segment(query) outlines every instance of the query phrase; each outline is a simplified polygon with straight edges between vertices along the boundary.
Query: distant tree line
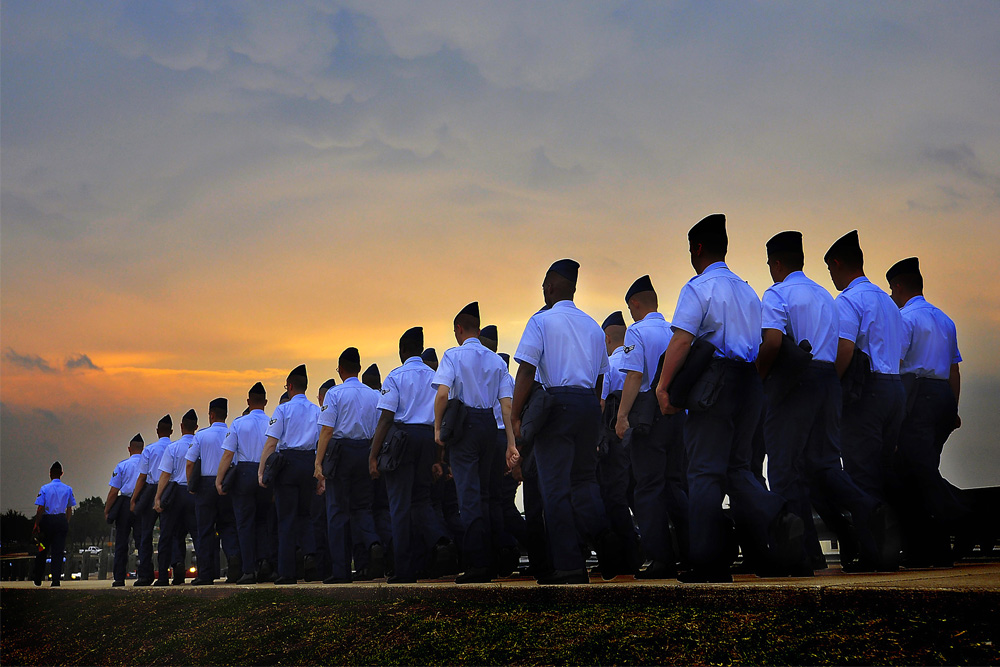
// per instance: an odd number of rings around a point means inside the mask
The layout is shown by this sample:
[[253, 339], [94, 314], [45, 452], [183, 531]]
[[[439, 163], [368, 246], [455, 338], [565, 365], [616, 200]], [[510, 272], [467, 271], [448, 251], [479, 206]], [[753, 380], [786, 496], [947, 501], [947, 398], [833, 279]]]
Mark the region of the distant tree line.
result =
[[[72, 554], [78, 548], [94, 545], [104, 547], [111, 535], [111, 527], [106, 522], [104, 515], [104, 500], [97, 496], [92, 496], [80, 502], [71, 519], [67, 548], [67, 555]], [[34, 547], [32, 532], [34, 517], [29, 517], [16, 510], [10, 509], [0, 517], [0, 540], [4, 554], [31, 551]]]

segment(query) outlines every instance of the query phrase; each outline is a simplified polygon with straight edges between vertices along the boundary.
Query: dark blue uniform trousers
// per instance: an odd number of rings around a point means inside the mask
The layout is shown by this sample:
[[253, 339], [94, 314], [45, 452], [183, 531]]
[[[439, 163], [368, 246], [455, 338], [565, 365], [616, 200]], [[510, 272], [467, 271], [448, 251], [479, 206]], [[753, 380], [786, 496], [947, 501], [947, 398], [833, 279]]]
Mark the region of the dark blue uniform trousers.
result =
[[220, 496], [216, 488], [216, 476], [203, 475], [195, 500], [195, 508], [198, 531], [198, 540], [196, 546], [198, 561], [198, 577], [202, 579], [216, 579], [219, 575], [219, 559], [220, 541], [227, 558], [231, 560], [240, 556], [239, 542], [231, 495]]
[[[777, 404], [768, 404], [764, 421], [764, 430], [768, 460], [768, 473], [771, 489], [788, 501], [790, 510], [803, 520], [805, 530], [804, 543], [807, 554], [812, 557], [823, 556], [812, 517], [811, 500], [815, 500], [817, 507], [850, 511], [861, 548], [866, 557], [877, 558], [875, 545], [870, 528], [870, 516], [880, 502], [860, 489], [843, 469], [840, 450], [840, 429], [842, 406], [841, 388], [833, 363], [813, 361], [805, 370], [798, 386]], [[843, 542], [846, 536], [838, 535]]]
[[450, 463], [455, 484], [463, 533], [462, 548], [465, 569], [482, 568], [488, 567], [491, 562], [491, 536], [489, 496], [490, 490], [490, 481], [495, 459], [496, 426], [492, 410], [467, 408], [467, 417], [461, 437], [449, 447]]
[[332, 575], [332, 564], [330, 552], [329, 527], [327, 501], [325, 495], [313, 495], [310, 500], [309, 519], [309, 524], [313, 533], [316, 550], [316, 563], [320, 577], [324, 579]]
[[525, 535], [523, 544], [528, 553], [531, 570], [536, 576], [553, 570], [547, 542], [543, 500], [539, 482], [535, 453], [533, 446], [522, 457], [521, 461], [522, 479], [522, 497], [524, 509]]
[[585, 569], [582, 543], [596, 544], [598, 536], [610, 528], [596, 479], [597, 449], [596, 435], [601, 425], [600, 401], [591, 389], [555, 387], [548, 390], [554, 397], [554, 405], [542, 430], [536, 437], [533, 450], [542, 500], [548, 545], [553, 569], [566, 571]]
[[[687, 457], [684, 446], [683, 432], [686, 414], [680, 413], [670, 416], [660, 416], [646, 435], [631, 435], [629, 449], [635, 484], [634, 494], [635, 514], [646, 558], [671, 564], [687, 560], [688, 539]], [[670, 529], [671, 521], [675, 527], [680, 554], [674, 552]], [[623, 499], [627, 487], [621, 489]]]
[[260, 487], [258, 483], [259, 462], [245, 461], [237, 464], [236, 479], [230, 494], [236, 523], [236, 528], [244, 575], [254, 573], [259, 561], [269, 556], [269, 542], [270, 543], [268, 514], [271, 506], [271, 494], [269, 490]]
[[493, 548], [497, 550], [504, 548], [515, 549], [517, 544], [515, 537], [508, 530], [504, 517], [505, 504], [504, 487], [504, 480], [508, 477], [506, 460], [507, 444], [506, 430], [502, 429], [497, 429], [493, 452], [494, 458], [490, 478], [489, 501], [490, 520]]
[[47, 557], [51, 559], [50, 568], [53, 585], [61, 581], [64, 565], [65, 546], [68, 533], [68, 521], [65, 514], [45, 514], [40, 519], [39, 526], [45, 548], [37, 553], [35, 561], [35, 580], [40, 581], [43, 576]]
[[714, 572], [728, 571], [732, 561], [732, 539], [731, 524], [724, 514], [722, 504], [724, 495], [729, 494], [732, 511], [737, 524], [760, 552], [766, 553], [768, 548], [768, 530], [771, 522], [784, 509], [785, 499], [763, 488], [751, 470], [752, 439], [762, 412], [763, 394], [761, 380], [753, 364], [729, 360], [716, 359], [711, 363], [724, 365], [723, 385], [714, 404], [705, 411], [690, 411], [684, 429], [684, 438], [688, 456], [689, 528], [689, 559], [693, 569]]
[[315, 540], [310, 520], [310, 506], [316, 491], [316, 481], [313, 476], [315, 459], [315, 450], [281, 450], [286, 463], [274, 482], [274, 498], [278, 521], [278, 573], [281, 578], [296, 579], [296, 546], [300, 544], [304, 555], [316, 555]]
[[153, 546], [152, 540], [154, 527], [159, 515], [151, 506], [150, 508], [136, 516], [136, 520], [139, 536], [137, 543], [137, 579], [146, 581], [150, 581], [154, 579]]
[[194, 499], [186, 484], [178, 484], [174, 492], [172, 503], [161, 515], [161, 534], [159, 542], [158, 564], [160, 568], [159, 575], [160, 579], [168, 579], [166, 565], [175, 567], [175, 576], [186, 576], [185, 568], [186, 554], [186, 535], [191, 535], [197, 550], [197, 527], [195, 515]]
[[897, 445], [905, 408], [904, 390], [899, 375], [872, 374], [866, 383], [861, 397], [853, 403], [844, 407], [841, 431], [841, 445], [844, 467], [854, 482], [863, 490], [881, 501], [886, 501], [898, 486], [893, 470], [893, 456]]
[[[352, 531], [357, 531], [366, 550], [379, 541], [372, 514], [373, 491], [368, 464], [370, 448], [370, 440], [341, 439], [329, 445], [339, 447], [338, 461], [332, 477], [326, 481], [326, 500], [328, 524], [328, 535], [332, 576], [343, 579], [350, 578], [353, 547]], [[359, 563], [358, 567], [364, 567], [367, 563]]]
[[908, 402], [912, 404], [902, 423], [895, 459], [896, 467], [908, 497], [915, 506], [908, 514], [910, 542], [927, 541], [927, 520], [931, 522], [939, 548], [943, 545], [947, 546], [947, 539], [955, 528], [968, 514], [970, 509], [960, 496], [958, 490], [943, 478], [939, 469], [943, 446], [954, 429], [957, 413], [957, 403], [948, 381], [929, 378], [915, 379]]
[[408, 435], [396, 470], [382, 472], [388, 496], [394, 549], [395, 575], [403, 579], [413, 578], [422, 569], [427, 566], [430, 550], [438, 541], [451, 539], [442, 517], [433, 509], [431, 498], [433, 480], [432, 467], [436, 457], [436, 448], [432, 426], [397, 424]]
[[141, 532], [138, 519], [130, 510], [128, 505], [130, 501], [130, 497], [123, 497], [122, 506], [119, 511], [115, 523], [115, 545], [113, 570], [114, 581], [124, 581], [127, 575], [128, 556], [130, 552], [130, 543], [133, 538], [137, 546], [141, 540]]
[[596, 476], [606, 513], [613, 530], [625, 547], [630, 563], [637, 568], [641, 565], [641, 547], [639, 543], [639, 534], [634, 523], [628, 500], [628, 492], [632, 474], [629, 449], [612, 432], [608, 444], [608, 451], [603, 457], [599, 457], [596, 468]]

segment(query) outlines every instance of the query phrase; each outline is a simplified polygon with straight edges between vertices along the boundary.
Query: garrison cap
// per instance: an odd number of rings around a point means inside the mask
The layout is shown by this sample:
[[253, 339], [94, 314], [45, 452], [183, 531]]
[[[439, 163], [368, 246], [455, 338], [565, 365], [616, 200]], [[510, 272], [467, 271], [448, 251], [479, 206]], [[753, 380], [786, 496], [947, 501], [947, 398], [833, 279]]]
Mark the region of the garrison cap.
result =
[[266, 396], [266, 390], [261, 382], [257, 382], [249, 389], [248, 395], [253, 395]]
[[291, 400], [286, 390], [285, 392], [283, 392], [279, 399], [279, 405], [282, 404], [286, 403]]
[[245, 408], [242, 414], [242, 416], [246, 416], [247, 415], [251, 412], [251, 408], [248, 406], [249, 407]]
[[321, 391], [326, 391], [335, 386], [336, 386], [336, 381], [334, 378], [330, 378], [321, 385], [319, 389]]
[[435, 348], [426, 348], [421, 355], [421, 359], [426, 362], [438, 362], [438, 357]]
[[220, 397], [212, 400], [209, 405], [209, 410], [219, 410], [228, 412], [228, 401], [225, 397]]
[[464, 315], [468, 315], [473, 317], [478, 320], [480, 317], [479, 305], [477, 301], [468, 304], [459, 312], [458, 316]]
[[339, 358], [338, 363], [342, 364], [347, 363], [360, 364], [360, 355], [358, 349], [354, 347], [349, 347], [342, 352]]
[[615, 311], [606, 318], [602, 324], [602, 330], [605, 330], [612, 326], [626, 326], [622, 311]]
[[496, 325], [489, 325], [482, 328], [480, 332], [480, 338], [487, 338], [494, 341], [498, 341], [498, 333]]
[[625, 298], [626, 303], [635, 295], [644, 292], [651, 291], [655, 291], [651, 282], [649, 275], [644, 275], [636, 280], [631, 286], [626, 293]]
[[144, 441], [141, 435], [141, 433], [138, 433], [131, 439], [130, 444], [135, 443], [144, 444]]
[[919, 265], [919, 261], [917, 257], [913, 257], [901, 260], [892, 266], [886, 273], [886, 280], [891, 283], [896, 276], [909, 274], [920, 275]]
[[301, 364], [290, 372], [288, 377], [297, 376], [307, 379], [307, 372], [305, 364]]
[[498, 356], [500, 356], [508, 367], [509, 367], [510, 359], [510, 355], [506, 353], [499, 353]]
[[404, 332], [400, 338], [400, 342], [409, 341], [416, 343], [421, 347], [423, 346], [424, 336], [422, 327], [413, 327]]
[[62, 464], [58, 461], [54, 461], [50, 467], [50, 473], [60, 474], [61, 475], [63, 471]]
[[197, 424], [198, 419], [195, 409], [190, 409], [182, 416], [182, 423], [193, 423]]
[[364, 372], [362, 375], [362, 383], [374, 389], [379, 390], [381, 389], [381, 378], [379, 369], [377, 364], [371, 364]]
[[858, 231], [854, 230], [840, 238], [832, 245], [824, 256], [824, 261], [828, 262], [832, 259], [839, 259], [844, 253], [852, 255], [861, 253]]
[[165, 414], [158, 422], [158, 428], [163, 427], [172, 428], [173, 425], [171, 416], [169, 414]]
[[708, 239], [724, 240], [728, 243], [728, 238], [726, 230], [726, 218], [724, 214], [711, 214], [698, 222], [688, 231], [688, 238], [689, 242], [701, 242]]
[[784, 231], [777, 234], [767, 241], [766, 246], [767, 253], [769, 256], [774, 253], [783, 252], [787, 252], [803, 254], [802, 233], [797, 231]]
[[572, 259], [562, 259], [555, 262], [549, 267], [548, 272], [554, 272], [575, 284], [577, 283], [580, 264]]

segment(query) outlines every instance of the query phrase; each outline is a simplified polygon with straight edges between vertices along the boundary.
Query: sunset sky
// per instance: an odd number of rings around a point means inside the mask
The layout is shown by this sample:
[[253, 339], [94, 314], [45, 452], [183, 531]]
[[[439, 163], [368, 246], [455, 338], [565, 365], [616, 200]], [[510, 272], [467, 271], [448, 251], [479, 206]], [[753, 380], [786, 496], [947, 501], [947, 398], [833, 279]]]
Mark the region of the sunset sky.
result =
[[248, 387], [263, 380], [274, 408], [288, 369], [307, 363], [311, 398], [348, 345], [386, 373], [395, 366], [398, 336], [418, 324], [439, 353], [452, 344], [451, 318], [468, 301], [479, 300], [484, 323], [499, 325], [501, 351], [513, 352], [527, 319], [542, 303], [540, 280], [551, 261], [569, 256], [582, 263], [577, 303], [597, 320], [624, 306], [623, 294], [635, 278], [649, 272], [669, 319], [680, 287], [692, 275], [684, 234], [704, 214], [728, 215], [731, 267], [761, 293], [770, 285], [763, 242], [785, 228], [804, 232], [807, 274], [833, 291], [821, 257], [836, 237], [858, 228], [870, 278], [885, 288], [884, 271], [898, 259], [919, 255], [928, 298], [956, 320], [963, 362], [962, 426], [946, 446], [942, 469], [958, 486], [1000, 485], [1000, 271], [1000, 5], [996, 2], [551, 2], [297, 2], [41, 3], [4, 0], [0, 8], [0, 374], [0, 505], [27, 513], [53, 459], [61, 460], [78, 499], [107, 492], [107, 479], [136, 430], [151, 442], [158, 417], [195, 408], [206, 426], [208, 400], [227, 395], [234, 416], [242, 412]]

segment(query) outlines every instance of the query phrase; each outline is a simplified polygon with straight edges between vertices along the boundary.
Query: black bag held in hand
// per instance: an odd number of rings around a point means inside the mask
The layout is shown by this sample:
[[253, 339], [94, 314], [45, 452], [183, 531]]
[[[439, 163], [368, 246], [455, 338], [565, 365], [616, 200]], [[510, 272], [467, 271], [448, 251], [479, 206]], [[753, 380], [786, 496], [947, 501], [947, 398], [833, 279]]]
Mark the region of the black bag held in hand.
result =
[[629, 423], [634, 435], [647, 435], [651, 430], [653, 425], [661, 415], [655, 392], [655, 385], [648, 390], [637, 394], [628, 416]]
[[231, 492], [235, 484], [237, 475], [237, 469], [236, 465], [231, 465], [227, 470], [224, 475], [221, 483], [222, 491], [227, 494]]
[[261, 476], [264, 485], [270, 487], [273, 481], [275, 481], [278, 475], [284, 466], [285, 460], [280, 451], [274, 451], [268, 457], [265, 462], [264, 469]]
[[843, 403], [845, 407], [852, 404], [861, 398], [866, 383], [871, 373], [871, 362], [869, 356], [857, 347], [841, 380]]
[[189, 493], [194, 494], [198, 493], [201, 486], [201, 459], [200, 457], [194, 462], [191, 475], [188, 478], [187, 484]]
[[790, 336], [783, 334], [781, 344], [773, 365], [764, 383], [765, 396], [769, 404], [777, 405], [798, 385], [804, 372], [813, 358], [811, 344], [805, 339], [798, 346]]
[[452, 445], [461, 437], [467, 416], [466, 407], [459, 399], [454, 398], [449, 400], [443, 415], [440, 427], [440, 438], [447, 445]]
[[161, 495], [160, 503], [161, 509], [168, 509], [173, 503], [174, 498], [177, 493], [178, 482], [170, 481], [165, 487], [163, 492]]
[[[668, 387], [670, 402], [674, 407], [695, 409], [690, 403], [692, 390], [709, 368], [716, 352], [715, 346], [707, 341], [703, 336], [694, 340], [685, 362], [677, 372]], [[698, 392], [703, 395], [703, 391]]]
[[114, 524], [117, 520], [124, 504], [125, 511], [128, 511], [128, 502], [124, 496], [118, 495], [111, 507], [108, 513], [106, 520], [108, 524]]
[[341, 451], [341, 444], [339, 439], [331, 439], [324, 454], [322, 465], [322, 471], [325, 478], [332, 479], [336, 472], [339, 462]]
[[[541, 384], [536, 383], [527, 401], [521, 417], [521, 440], [519, 444], [523, 447], [531, 447], [535, 439], [548, 420], [549, 415], [555, 404], [554, 396], [544, 389]], [[521, 456], [527, 456], [523, 451]]]
[[406, 432], [395, 424], [390, 426], [377, 458], [378, 470], [382, 472], [391, 472], [397, 469], [401, 460], [408, 436]]
[[152, 506], [155, 496], [156, 484], [146, 483], [136, 499], [135, 506], [135, 514], [140, 515], [149, 510]]

